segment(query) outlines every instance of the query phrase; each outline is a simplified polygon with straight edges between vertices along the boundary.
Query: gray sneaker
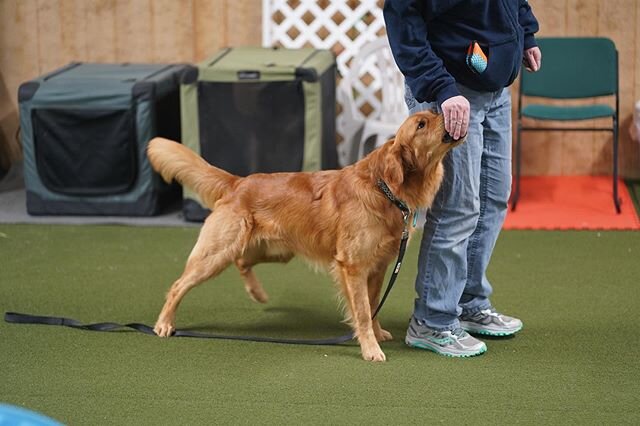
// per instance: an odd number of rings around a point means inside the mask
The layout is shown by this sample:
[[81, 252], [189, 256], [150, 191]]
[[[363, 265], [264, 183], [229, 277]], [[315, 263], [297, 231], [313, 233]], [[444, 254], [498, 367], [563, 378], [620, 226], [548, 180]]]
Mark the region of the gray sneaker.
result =
[[473, 337], [461, 328], [451, 331], [438, 331], [421, 324], [412, 317], [408, 327], [405, 342], [410, 347], [425, 349], [438, 353], [438, 354], [453, 357], [469, 357], [479, 355], [483, 353], [487, 350], [485, 343]]
[[508, 336], [514, 334], [523, 328], [522, 320], [497, 313], [494, 308], [490, 308], [476, 312], [472, 314], [462, 314], [460, 318], [460, 326], [468, 332], [473, 333], [494, 336]]

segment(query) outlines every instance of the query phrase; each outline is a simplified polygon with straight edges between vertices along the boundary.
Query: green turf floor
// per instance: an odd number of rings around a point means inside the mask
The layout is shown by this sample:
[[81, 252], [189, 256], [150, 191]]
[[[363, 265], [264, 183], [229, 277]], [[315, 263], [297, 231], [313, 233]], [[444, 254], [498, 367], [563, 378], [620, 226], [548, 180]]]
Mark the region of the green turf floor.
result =
[[[526, 328], [514, 338], [487, 340], [488, 353], [472, 359], [452, 359], [404, 346], [403, 337], [413, 302], [413, 281], [418, 238], [413, 240], [397, 285], [381, 314], [382, 324], [394, 334], [395, 340], [382, 345], [389, 361], [381, 365], [362, 362], [357, 345], [318, 347], [187, 339], [161, 339], [132, 332], [94, 333], [58, 327], [0, 324], [0, 401], [33, 409], [72, 425], [131, 424], [514, 424], [640, 424], [640, 333], [637, 323], [640, 310], [640, 232], [555, 232], [507, 231], [500, 236], [489, 275], [495, 286], [494, 305], [523, 319]], [[177, 277], [197, 234], [197, 229], [68, 226], [0, 225], [0, 310], [67, 316], [83, 321], [154, 322], [170, 282]], [[333, 286], [325, 275], [312, 272], [296, 259], [288, 265], [264, 265], [256, 269], [272, 299], [265, 307], [247, 299], [237, 272], [232, 269], [189, 294], [178, 311], [178, 327], [207, 331], [310, 338], [344, 334]]]

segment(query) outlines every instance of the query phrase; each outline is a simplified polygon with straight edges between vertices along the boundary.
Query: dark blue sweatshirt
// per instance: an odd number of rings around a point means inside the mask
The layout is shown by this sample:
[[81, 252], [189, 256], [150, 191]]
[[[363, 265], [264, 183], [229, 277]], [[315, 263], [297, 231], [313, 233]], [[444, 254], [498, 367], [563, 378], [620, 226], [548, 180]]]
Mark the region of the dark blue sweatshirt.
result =
[[[396, 63], [404, 75], [414, 97], [421, 102], [437, 101], [439, 105], [448, 98], [459, 95], [455, 81], [477, 91], [496, 91], [511, 84], [518, 75], [523, 57], [523, 50], [536, 46], [534, 35], [538, 30], [538, 24], [526, 0], [386, 0], [384, 6], [384, 17], [389, 41]], [[488, 59], [487, 68], [481, 73], [473, 72], [466, 63], [467, 48], [474, 41], [478, 42]]]

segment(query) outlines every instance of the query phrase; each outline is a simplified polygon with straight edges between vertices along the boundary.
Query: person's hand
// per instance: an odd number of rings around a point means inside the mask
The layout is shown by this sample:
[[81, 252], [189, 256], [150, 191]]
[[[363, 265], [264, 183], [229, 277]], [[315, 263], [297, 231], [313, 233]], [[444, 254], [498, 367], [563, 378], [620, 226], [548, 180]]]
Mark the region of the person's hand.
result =
[[468, 130], [470, 111], [470, 105], [468, 101], [465, 97], [460, 95], [449, 98], [440, 105], [444, 116], [445, 129], [454, 140], [457, 140], [466, 135]]
[[536, 46], [525, 50], [524, 52], [523, 61], [526, 69], [530, 72], [535, 72], [539, 70], [541, 66], [541, 62], [542, 56], [541, 50]]

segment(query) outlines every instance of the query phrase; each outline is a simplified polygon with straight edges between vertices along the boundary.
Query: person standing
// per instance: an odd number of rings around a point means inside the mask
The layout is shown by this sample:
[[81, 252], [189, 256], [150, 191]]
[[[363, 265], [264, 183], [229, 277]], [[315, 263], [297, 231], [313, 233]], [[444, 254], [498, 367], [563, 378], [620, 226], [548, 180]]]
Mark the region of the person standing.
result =
[[489, 300], [493, 288], [485, 274], [506, 214], [511, 185], [511, 101], [508, 87], [515, 80], [523, 62], [528, 71], [537, 71], [541, 65], [541, 53], [534, 38], [539, 25], [526, 0], [386, 0], [383, 11], [389, 41], [394, 58], [405, 79], [405, 99], [411, 113], [429, 109], [443, 113], [446, 131], [456, 140], [466, 136], [466, 142], [450, 151], [444, 161], [445, 173], [441, 188], [428, 212], [419, 254], [414, 309], [405, 340], [409, 346], [430, 350], [443, 355], [458, 357], [479, 355], [486, 351], [486, 344], [468, 333], [496, 336], [512, 335], [523, 328], [522, 320], [498, 313]]

